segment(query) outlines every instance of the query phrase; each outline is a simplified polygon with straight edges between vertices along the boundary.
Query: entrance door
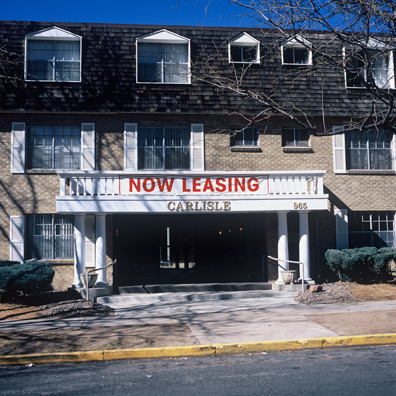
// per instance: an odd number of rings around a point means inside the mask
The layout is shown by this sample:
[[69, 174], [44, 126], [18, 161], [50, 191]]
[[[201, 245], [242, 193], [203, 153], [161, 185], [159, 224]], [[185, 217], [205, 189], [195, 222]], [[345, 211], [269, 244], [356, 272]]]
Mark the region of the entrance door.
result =
[[168, 283], [246, 282], [264, 280], [266, 276], [263, 266], [263, 258], [265, 254], [264, 232], [265, 228], [265, 214], [229, 214], [225, 215], [205, 214], [171, 214], [167, 215], [114, 215], [114, 255], [118, 258], [117, 285]]

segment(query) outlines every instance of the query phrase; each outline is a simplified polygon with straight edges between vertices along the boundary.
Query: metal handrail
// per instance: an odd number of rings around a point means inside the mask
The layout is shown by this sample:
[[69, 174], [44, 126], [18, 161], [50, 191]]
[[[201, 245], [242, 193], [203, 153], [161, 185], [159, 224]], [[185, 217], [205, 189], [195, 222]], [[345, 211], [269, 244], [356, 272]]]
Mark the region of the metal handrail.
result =
[[85, 273], [84, 274], [86, 281], [86, 298], [88, 302], [89, 300], [89, 275], [90, 273], [106, 269], [107, 268], [116, 264], [117, 260], [116, 258], [114, 261], [114, 262], [104, 267], [99, 268], [91, 270], [89, 270]]
[[[303, 262], [287, 260], [280, 259], [269, 256], [267, 257], [275, 261], [279, 261], [289, 263], [295, 264], [299, 264], [301, 266], [300, 269], [301, 278], [302, 284], [302, 292], [306, 291], [305, 290], [305, 285], [304, 287], [305, 282], [304, 277], [304, 264]], [[278, 266], [280, 266], [279, 263]]]

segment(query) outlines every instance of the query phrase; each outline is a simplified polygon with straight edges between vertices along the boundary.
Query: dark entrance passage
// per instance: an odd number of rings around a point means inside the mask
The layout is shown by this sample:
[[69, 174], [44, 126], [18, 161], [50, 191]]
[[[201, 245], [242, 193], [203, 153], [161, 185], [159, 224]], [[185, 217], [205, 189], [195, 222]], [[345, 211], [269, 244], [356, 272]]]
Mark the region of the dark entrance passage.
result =
[[114, 215], [114, 253], [118, 260], [115, 276], [115, 286], [124, 286], [137, 284], [176, 283], [239, 282], [266, 281], [266, 270], [264, 266], [265, 248], [265, 239], [266, 219], [265, 214], [228, 214], [224, 215], [208, 214], [189, 214], [155, 215], [147, 214], [143, 215]]

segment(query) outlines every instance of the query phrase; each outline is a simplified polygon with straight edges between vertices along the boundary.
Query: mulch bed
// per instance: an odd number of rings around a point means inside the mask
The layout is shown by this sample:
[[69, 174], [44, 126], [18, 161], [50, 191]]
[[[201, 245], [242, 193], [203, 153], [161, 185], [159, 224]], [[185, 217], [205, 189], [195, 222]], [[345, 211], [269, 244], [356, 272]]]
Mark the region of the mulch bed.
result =
[[343, 303], [348, 303], [361, 302], [366, 300], [355, 297], [352, 293], [350, 289], [351, 287], [349, 283], [345, 282], [338, 282], [334, 283], [327, 283], [322, 286], [322, 291], [313, 292], [309, 289], [303, 292], [300, 292], [294, 299], [296, 302], [308, 305], [324, 304]]

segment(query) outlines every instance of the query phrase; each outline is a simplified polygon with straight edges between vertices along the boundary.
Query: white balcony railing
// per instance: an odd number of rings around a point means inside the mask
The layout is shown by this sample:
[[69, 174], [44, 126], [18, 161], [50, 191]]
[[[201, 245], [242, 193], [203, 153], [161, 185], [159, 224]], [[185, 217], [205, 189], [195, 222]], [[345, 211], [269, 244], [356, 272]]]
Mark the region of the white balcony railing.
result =
[[[139, 179], [148, 178], [155, 180], [166, 178], [178, 181], [185, 179], [201, 178], [203, 180], [208, 178], [213, 179], [219, 178], [223, 180], [233, 179], [237, 178], [244, 181], [249, 179], [260, 180], [260, 188], [256, 191], [248, 191], [240, 194], [247, 195], [287, 196], [323, 195], [323, 178], [325, 171], [284, 171], [278, 172], [274, 171], [266, 172], [207, 172], [198, 174], [191, 172], [159, 172], [155, 173], [139, 172], [133, 174], [124, 172], [108, 171], [73, 171], [75, 172], [59, 171], [60, 182], [60, 196], [81, 197], [106, 197], [126, 195], [121, 187], [125, 180], [131, 178]], [[176, 189], [175, 192], [171, 191], [165, 192], [168, 195], [180, 195], [183, 193]], [[216, 192], [215, 195], [226, 195], [230, 192]], [[164, 195], [164, 191], [163, 193], [157, 192], [157, 195]], [[239, 195], [236, 190], [232, 195]], [[156, 194], [155, 190], [151, 195]]]

